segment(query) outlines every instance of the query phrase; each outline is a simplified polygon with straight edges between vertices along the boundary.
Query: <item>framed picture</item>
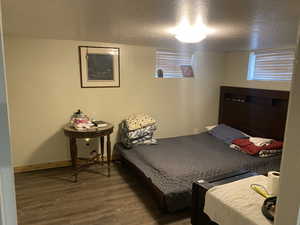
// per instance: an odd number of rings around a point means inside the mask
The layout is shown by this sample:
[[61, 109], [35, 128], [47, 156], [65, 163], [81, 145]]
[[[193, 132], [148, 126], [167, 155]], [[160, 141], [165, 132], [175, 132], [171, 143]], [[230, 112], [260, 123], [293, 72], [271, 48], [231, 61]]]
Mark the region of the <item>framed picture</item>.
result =
[[79, 46], [80, 69], [81, 83], [81, 87], [84, 88], [110, 87], [120, 87], [120, 49], [112, 47], [99, 47], [83, 46]]
[[193, 69], [191, 65], [182, 65], [180, 66], [183, 76], [184, 77], [194, 77]]

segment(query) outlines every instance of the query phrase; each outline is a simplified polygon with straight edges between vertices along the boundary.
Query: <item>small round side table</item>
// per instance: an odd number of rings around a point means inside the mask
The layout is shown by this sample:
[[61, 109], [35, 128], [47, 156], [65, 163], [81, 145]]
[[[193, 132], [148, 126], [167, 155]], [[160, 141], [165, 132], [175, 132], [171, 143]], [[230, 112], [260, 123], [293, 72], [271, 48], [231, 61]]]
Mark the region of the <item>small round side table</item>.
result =
[[[65, 135], [69, 137], [70, 149], [71, 156], [72, 166], [74, 173], [75, 182], [77, 182], [78, 178], [78, 174], [83, 167], [87, 167], [95, 164], [99, 164], [104, 162], [104, 140], [106, 136], [106, 152], [107, 158], [108, 178], [110, 175], [111, 149], [111, 147], [110, 134], [113, 133], [113, 125], [109, 123], [105, 123], [108, 125], [102, 128], [93, 128], [85, 130], [77, 130], [74, 128], [69, 124], [68, 124], [64, 127], [64, 131]], [[78, 161], [78, 151], [76, 141], [76, 139], [81, 139], [84, 138], [99, 138], [100, 140], [100, 151], [98, 151], [92, 162], [85, 164], [79, 166]]]

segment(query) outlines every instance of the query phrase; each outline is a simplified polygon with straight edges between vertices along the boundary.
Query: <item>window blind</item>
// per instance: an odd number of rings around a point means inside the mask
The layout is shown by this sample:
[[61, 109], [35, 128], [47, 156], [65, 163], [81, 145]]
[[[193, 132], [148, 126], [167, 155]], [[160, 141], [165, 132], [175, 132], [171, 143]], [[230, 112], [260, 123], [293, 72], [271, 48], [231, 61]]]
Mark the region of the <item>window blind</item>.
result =
[[295, 57], [295, 53], [293, 49], [285, 49], [283, 50], [277, 50], [255, 51], [250, 54], [249, 65], [249, 70], [248, 79], [253, 80], [267, 80], [282, 81], [291, 80], [292, 76]]
[[181, 66], [191, 66], [192, 64], [192, 56], [191, 54], [179, 53], [168, 51], [163, 51], [159, 50], [157, 51], [156, 52], [156, 74], [158, 70], [162, 70], [164, 79], [165, 78], [179, 78], [183, 77]]

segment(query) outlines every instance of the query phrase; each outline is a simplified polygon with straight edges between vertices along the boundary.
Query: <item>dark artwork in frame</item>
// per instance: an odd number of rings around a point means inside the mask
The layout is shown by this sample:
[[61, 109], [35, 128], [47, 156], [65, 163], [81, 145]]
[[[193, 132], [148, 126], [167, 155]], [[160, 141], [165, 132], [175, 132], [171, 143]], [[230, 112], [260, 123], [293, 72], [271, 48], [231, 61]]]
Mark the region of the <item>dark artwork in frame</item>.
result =
[[114, 80], [113, 67], [113, 56], [109, 54], [89, 54], [87, 55], [88, 67], [88, 80], [92, 81], [93, 80]]
[[101, 47], [83, 46], [79, 46], [80, 71], [81, 83], [81, 88], [103, 88], [120, 87], [120, 49], [113, 47]]

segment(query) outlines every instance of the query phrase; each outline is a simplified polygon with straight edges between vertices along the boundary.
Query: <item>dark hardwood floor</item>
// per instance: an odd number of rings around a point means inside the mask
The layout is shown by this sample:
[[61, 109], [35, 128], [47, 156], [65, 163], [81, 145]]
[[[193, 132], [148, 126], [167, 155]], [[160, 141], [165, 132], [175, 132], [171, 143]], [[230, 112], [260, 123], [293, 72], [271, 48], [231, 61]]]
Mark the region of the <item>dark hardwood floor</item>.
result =
[[[16, 190], [19, 225], [123, 225], [190, 225], [189, 212], [185, 211], [173, 214], [165, 214], [160, 211], [150, 193], [144, 185], [127, 169], [118, 164], [114, 164], [112, 169], [110, 178], [90, 171], [80, 173], [78, 183], [71, 183], [70, 168], [63, 168], [18, 174], [16, 174]], [[93, 171], [107, 172], [105, 168], [94, 167]]]

